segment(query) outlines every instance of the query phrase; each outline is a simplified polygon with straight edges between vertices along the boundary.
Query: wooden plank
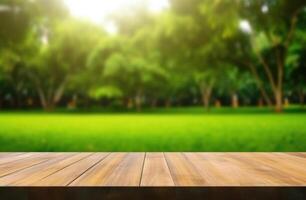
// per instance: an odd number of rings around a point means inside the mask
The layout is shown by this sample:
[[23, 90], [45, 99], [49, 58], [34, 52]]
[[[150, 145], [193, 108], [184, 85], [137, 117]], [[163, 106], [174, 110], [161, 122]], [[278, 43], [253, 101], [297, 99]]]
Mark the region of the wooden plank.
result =
[[46, 161], [57, 156], [57, 154], [53, 153], [54, 154], [46, 153], [32, 153], [30, 157], [26, 157], [26, 158], [13, 161], [8, 163], [2, 164], [0, 166], [0, 177], [2, 177], [20, 170], [33, 166]]
[[178, 186], [306, 186], [306, 164], [305, 153], [164, 153], [110, 153], [28, 153], [16, 154], [4, 153], [0, 159], [0, 185], [5, 186], [77, 186]]
[[96, 153], [92, 155], [75, 163], [57, 172], [38, 181], [33, 184], [33, 186], [66, 186], [68, 185], [84, 173], [89, 169], [98, 163], [105, 158], [108, 154], [109, 153]]
[[124, 158], [127, 154], [128, 153], [113, 153], [108, 156], [102, 161], [89, 170], [70, 184], [72, 186], [98, 186], [105, 185], [108, 181], [111, 174], [120, 164]]
[[140, 182], [144, 158], [145, 153], [113, 153], [91, 169], [89, 170], [69, 185], [73, 186], [139, 186]]
[[207, 186], [267, 186], [265, 185], [276, 186], [282, 183], [272, 176], [268, 176], [259, 168], [257, 163], [253, 163], [247, 160], [242, 159], [242, 163], [234, 158], [230, 158], [228, 153], [201, 153], [199, 154], [187, 154], [190, 160], [199, 171], [207, 182]]
[[[221, 154], [224, 159], [230, 163], [231, 163], [231, 165], [239, 167], [240, 172], [238, 171], [241, 177], [241, 179], [236, 178], [242, 186], [276, 186], [285, 185], [285, 183], [289, 180], [288, 176], [284, 176], [284, 174], [278, 172], [267, 166], [263, 166], [263, 165], [257, 162], [255, 162], [250, 159], [246, 159], [243, 157], [238, 155], [244, 155], [248, 157], [253, 157], [248, 153], [224, 153], [222, 154]], [[259, 155], [262, 153], [252, 153], [253, 156]], [[230, 155], [235, 155], [233, 156]]]
[[141, 177], [143, 166], [145, 155], [145, 153], [128, 153], [120, 163], [110, 175], [108, 179], [105, 183], [105, 186], [139, 186], [141, 181]]
[[[296, 173], [295, 171], [288, 170], [286, 166], [281, 161], [281, 159], [276, 159], [278, 160], [272, 159], [274, 155], [270, 154], [267, 158], [264, 153], [237, 153], [235, 154], [227, 154], [227, 158], [234, 158], [238, 161], [243, 164], [248, 163], [257, 171], [256, 176], [261, 178], [261, 180], [265, 181], [266, 185], [273, 186], [290, 186], [288, 185], [296, 186], [305, 184], [306, 180], [305, 175]], [[259, 185], [257, 182], [253, 181], [253, 185]], [[251, 175], [254, 173], [250, 172], [248, 173]]]
[[[305, 174], [306, 172], [306, 167], [303, 166], [306, 166], [306, 158], [300, 157], [285, 153], [273, 153], [273, 155], [271, 155], [271, 159], [274, 159], [280, 162], [284, 162], [288, 164], [296, 169], [300, 170], [300, 172]], [[268, 153], [264, 153], [265, 156], [269, 156], [269, 154]], [[299, 163], [299, 165], [296, 165], [296, 163]]]
[[204, 179], [197, 169], [196, 169], [194, 165], [193, 166], [182, 153], [165, 153], [165, 157], [170, 170], [171, 175], [176, 186], [198, 186], [207, 185], [206, 181]]
[[24, 153], [0, 153], [0, 160], [8, 157], [12, 157], [17, 156], [22, 154], [26, 154]]
[[288, 153], [286, 154], [292, 155], [298, 157], [300, 157], [306, 159], [306, 153]]
[[216, 154], [210, 154], [212, 153], [207, 154], [203, 153], [204, 154], [196, 153], [185, 153], [185, 154], [188, 159], [190, 163], [192, 163], [205, 180], [206, 181], [204, 185], [207, 186], [239, 186], [241, 182], [237, 180], [241, 178], [240, 169], [233, 166], [221, 157]]
[[74, 153], [62, 153], [64, 154], [58, 156], [55, 158], [48, 161], [23, 170], [17, 172], [4, 177], [0, 178], [0, 185], [19, 186], [27, 186], [31, 185], [40, 180], [66, 167], [92, 154], [90, 153], [84, 153], [80, 154]]
[[34, 153], [24, 153], [19, 154], [14, 154], [11, 156], [4, 156], [4, 157], [0, 159], [0, 165], [4, 164], [18, 160], [19, 160], [30, 157], [36, 154]]
[[250, 160], [251, 159], [255, 160], [263, 165], [265, 165], [271, 167], [274, 171], [278, 171], [283, 174], [290, 178], [292, 182], [297, 182], [301, 183], [304, 182], [305, 184], [306, 176], [306, 170], [305, 165], [306, 167], [305, 159], [302, 159], [284, 154], [274, 153], [273, 154], [269, 153], [262, 153], [260, 154], [254, 154], [252, 157], [248, 156]]
[[49, 164], [60, 159], [62, 159], [63, 155], [62, 153], [58, 153], [57, 152], [56, 157], [49, 159], [44, 162], [39, 163], [17, 171], [1, 177], [0, 180], [0, 184], [1, 186], [5, 186], [14, 181], [14, 179], [19, 180], [24, 178], [24, 172], [29, 172], [27, 171], [34, 172], [32, 169], [33, 169], [36, 171], [41, 169], [41, 166], [43, 166], [47, 164]]
[[174, 186], [174, 183], [170, 173], [170, 171], [163, 153], [147, 153], [146, 156], [144, 164], [143, 174], [142, 175], [141, 186]]
[[[246, 153], [233, 153], [234, 154], [224, 154], [224, 158], [229, 161], [234, 165], [239, 166], [239, 167], [244, 178], [242, 182], [241, 183], [242, 186], [285, 186], [286, 184], [290, 179], [291, 178], [282, 173], [268, 166], [264, 165], [261, 164], [261, 163], [254, 160], [243, 157], [243, 154], [244, 154], [248, 157], [251, 156]], [[265, 162], [264, 159], [261, 161]]]

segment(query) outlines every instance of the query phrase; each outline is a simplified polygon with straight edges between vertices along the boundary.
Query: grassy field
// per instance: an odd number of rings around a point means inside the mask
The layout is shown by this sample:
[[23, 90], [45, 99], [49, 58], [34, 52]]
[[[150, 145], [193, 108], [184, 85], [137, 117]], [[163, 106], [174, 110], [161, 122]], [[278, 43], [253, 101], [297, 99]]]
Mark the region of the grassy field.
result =
[[151, 111], [147, 111], [141, 114], [133, 113], [94, 113], [76, 112], [72, 113], [66, 112], [54, 113], [32, 112], [0, 112], [0, 151], [213, 151], [217, 152], [222, 151], [306, 151], [306, 113], [295, 110], [288, 110], [282, 114], [276, 114], [265, 109], [240, 109], [235, 111], [228, 109], [214, 110], [208, 113], [201, 108], [191, 108], [187, 109], [175, 109]]

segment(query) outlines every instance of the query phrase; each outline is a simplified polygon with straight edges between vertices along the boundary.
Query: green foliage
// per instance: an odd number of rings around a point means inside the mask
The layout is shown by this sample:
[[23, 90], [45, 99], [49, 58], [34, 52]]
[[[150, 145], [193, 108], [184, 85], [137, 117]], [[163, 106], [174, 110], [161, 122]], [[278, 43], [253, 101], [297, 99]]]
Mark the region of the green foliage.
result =
[[91, 90], [89, 93], [90, 96], [95, 99], [98, 100], [102, 98], [117, 98], [122, 96], [122, 92], [117, 88], [113, 86], [105, 86], [100, 88]]
[[0, 53], [3, 48], [12, 48], [15, 44], [20, 42], [25, 38], [26, 34], [26, 32], [30, 30], [31, 18], [30, 19], [31, 11], [31, 5], [22, 0], [17, 0], [13, 1], [7, 0], [1, 0], [0, 3], [3, 9], [1, 9], [0, 16], [0, 27], [1, 25], [0, 34]]
[[257, 52], [261, 52], [270, 48], [272, 48], [273, 45], [266, 35], [262, 32], [257, 35], [256, 36], [252, 42], [253, 46], [253, 47]]
[[[37, 0], [33, 1], [9, 0], [1, 0], [0, 21], [0, 92], [1, 98], [13, 95], [13, 99], [18, 99], [19, 94], [24, 93], [23, 102], [31, 98], [41, 102], [44, 108], [67, 104], [77, 94], [84, 100], [97, 102], [103, 98], [128, 102], [132, 101], [139, 106], [152, 104], [166, 104], [173, 103], [189, 105], [196, 103], [205, 96], [210, 100], [219, 98], [226, 99], [234, 92], [240, 95], [251, 95], [253, 105], [260, 98], [259, 93], [271, 102], [282, 101], [284, 90], [292, 95], [293, 100], [305, 85], [304, 76], [305, 39], [306, 3], [302, 0], [281, 0], [277, 1], [263, 0], [254, 1], [246, 0], [170, 0], [170, 8], [160, 13], [151, 13], [144, 3], [136, 6], [132, 12], [113, 13], [110, 19], [118, 28], [118, 35], [107, 34], [101, 26], [72, 17], [62, 0]], [[241, 22], [247, 27], [251, 30], [241, 30]], [[293, 89], [294, 85], [299, 85], [298, 90]], [[257, 88], [253, 89], [256, 82]]]

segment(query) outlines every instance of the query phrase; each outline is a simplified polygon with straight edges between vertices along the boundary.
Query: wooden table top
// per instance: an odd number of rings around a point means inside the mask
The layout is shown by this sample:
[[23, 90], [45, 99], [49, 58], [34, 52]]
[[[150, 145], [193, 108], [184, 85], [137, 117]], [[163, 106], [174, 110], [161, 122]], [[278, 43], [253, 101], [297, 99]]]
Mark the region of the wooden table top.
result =
[[134, 186], [138, 187], [145, 186], [306, 186], [306, 153], [0, 153], [0, 186]]

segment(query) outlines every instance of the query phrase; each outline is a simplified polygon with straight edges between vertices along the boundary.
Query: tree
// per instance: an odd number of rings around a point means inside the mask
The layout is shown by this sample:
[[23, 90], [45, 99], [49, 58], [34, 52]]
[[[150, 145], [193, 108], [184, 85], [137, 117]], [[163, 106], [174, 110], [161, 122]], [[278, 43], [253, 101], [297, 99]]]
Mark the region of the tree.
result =
[[125, 98], [125, 101], [127, 105], [135, 104], [137, 110], [140, 111], [146, 96], [152, 96], [152, 91], [157, 90], [155, 89], [161, 85], [156, 81], [165, 79], [165, 72], [159, 63], [160, 59], [160, 55], [155, 46], [155, 36], [152, 27], [154, 27], [154, 20], [144, 7], [137, 8], [135, 13], [125, 16], [118, 15], [114, 16], [116, 23], [119, 28], [119, 36], [104, 41], [101, 44], [91, 57], [91, 63], [98, 71], [99, 86], [95, 86], [98, 91], [102, 87], [115, 88], [119, 89]]
[[[14, 1], [4, 0], [0, 1], [1, 6], [0, 15], [0, 27], [1, 25], [0, 34], [0, 81], [5, 82], [1, 86], [6, 86], [10, 88], [9, 94], [13, 96], [11, 100], [15, 107], [19, 107], [21, 104], [21, 95], [26, 89], [27, 82], [26, 73], [27, 73], [24, 67], [27, 56], [27, 54], [30, 45], [27, 40], [29, 32], [31, 28], [31, 13], [33, 10], [32, 4], [26, 1], [22, 1], [18, 0]], [[0, 100], [1, 102], [4, 94], [3, 89], [5, 88], [0, 88]]]
[[285, 80], [287, 84], [286, 83], [285, 91], [290, 95], [296, 95], [298, 98], [299, 102], [303, 107], [304, 105], [304, 100], [306, 92], [306, 64], [305, 66], [306, 50], [305, 46], [306, 44], [306, 33], [303, 29], [298, 29], [296, 35], [296, 36], [288, 52], [288, 56], [287, 60], [286, 65], [290, 67], [285, 75]]
[[[172, 0], [172, 6], [177, 16], [177, 19], [174, 26], [178, 29], [181, 27], [180, 31], [175, 31], [172, 37], [182, 42], [178, 43], [176, 49], [183, 49], [179, 56], [185, 59], [180, 61], [181, 65], [185, 66], [186, 71], [190, 71], [192, 76], [194, 77], [200, 91], [202, 97], [203, 105], [208, 108], [213, 89], [219, 81], [218, 76], [220, 71], [224, 70], [222, 66], [227, 66], [225, 56], [229, 54], [230, 51], [226, 48], [227, 41], [235, 34], [237, 27], [236, 23], [238, 14], [237, 11], [237, 5], [231, 1], [205, 1], [193, 0], [192, 3], [179, 0]], [[218, 12], [218, 17], [213, 17], [217, 14]]]
[[35, 98], [35, 102], [40, 101], [45, 110], [51, 110], [59, 104], [63, 105], [67, 101], [82, 99], [87, 106], [90, 102], [110, 105], [119, 104], [141, 110], [143, 106], [169, 105], [197, 105], [199, 97], [205, 108], [209, 108], [211, 100], [220, 95], [222, 100], [232, 99], [232, 106], [237, 107], [241, 100], [253, 103], [263, 98], [267, 105], [274, 105], [276, 111], [281, 111], [283, 107], [283, 99], [285, 95], [295, 101], [299, 100], [303, 104], [305, 93], [305, 38], [306, 2], [302, 0], [260, 0], [256, 1], [244, 0], [189, 0], [170, 0], [170, 8], [160, 13], [152, 13], [145, 2], [134, 6], [133, 12], [119, 12], [110, 17], [119, 30], [116, 35], [106, 34], [100, 26], [81, 19], [72, 18], [62, 0], [38, 0], [32, 1], [12, 0], [0, 0], [0, 43], [0, 99], [6, 98], [11, 105], [24, 105], [25, 99]]
[[206, 109], [209, 109], [212, 92], [213, 89], [217, 80], [216, 72], [213, 70], [207, 70], [204, 72], [199, 72], [195, 73], [195, 79], [200, 88], [200, 93], [201, 91], [203, 105], [204, 105]]
[[11, 99], [11, 104], [15, 105], [14, 106], [19, 108], [22, 104], [22, 100], [21, 98], [22, 94], [26, 89], [27, 84], [28, 80], [27, 77], [27, 73], [24, 60], [27, 57], [21, 54], [22, 51], [26, 50], [25, 48], [21, 48], [17, 50], [13, 50], [7, 49], [2, 51], [2, 56], [3, 56], [0, 62], [2, 76], [0, 78], [3, 81], [11, 88], [10, 95], [12, 95], [13, 99]]
[[123, 83], [118, 85], [118, 88], [122, 89], [128, 98], [128, 102], [132, 100], [135, 104], [137, 110], [140, 111], [143, 103], [144, 98], [146, 93], [149, 93], [148, 89], [156, 79], [156, 77], [163, 75], [163, 71], [154, 63], [155, 57], [149, 57], [155, 55], [145, 55], [144, 50], [133, 46], [126, 41], [124, 48], [111, 55], [105, 62], [104, 77], [114, 84]]
[[[265, 75], [269, 83], [270, 89], [273, 95], [275, 104], [275, 109], [277, 112], [281, 112], [283, 108], [283, 97], [284, 77], [286, 68], [286, 61], [288, 57], [288, 51], [294, 38], [297, 25], [301, 13], [305, 12], [305, 8], [306, 2], [298, 0], [290, 1], [283, 0], [281, 1], [272, 1], [263, 0], [259, 1], [242, 1], [243, 6], [242, 11], [242, 18], [246, 19], [250, 24], [251, 28], [248, 32], [252, 44], [253, 60], [249, 62], [249, 66], [256, 77], [256, 79], [261, 79], [258, 75], [261, 70]], [[258, 65], [253, 63], [256, 58]], [[265, 90], [264, 89], [261, 85], [261, 90]], [[282, 12], [282, 15], [278, 14]]]
[[224, 70], [222, 87], [220, 84], [219, 87], [224, 89], [226, 93], [230, 94], [231, 100], [231, 106], [234, 108], [238, 108], [240, 104], [240, 100], [239, 102], [240, 97], [239, 92], [243, 91], [244, 89], [251, 88], [252, 83], [253, 85], [253, 80], [248, 71], [244, 71], [235, 66], [229, 66]]
[[[39, 54], [38, 59], [35, 59], [30, 67], [30, 75], [39, 96], [42, 106], [47, 110], [52, 110], [61, 99], [66, 88], [79, 74], [82, 74], [82, 70], [85, 70], [88, 56], [90, 52], [99, 40], [100, 35], [102, 31], [88, 23], [68, 19], [61, 22], [58, 22], [52, 30], [49, 29], [50, 35], [47, 42], [42, 44]], [[75, 34], [79, 32], [83, 34]]]

